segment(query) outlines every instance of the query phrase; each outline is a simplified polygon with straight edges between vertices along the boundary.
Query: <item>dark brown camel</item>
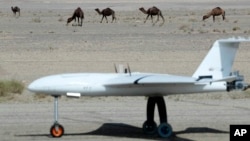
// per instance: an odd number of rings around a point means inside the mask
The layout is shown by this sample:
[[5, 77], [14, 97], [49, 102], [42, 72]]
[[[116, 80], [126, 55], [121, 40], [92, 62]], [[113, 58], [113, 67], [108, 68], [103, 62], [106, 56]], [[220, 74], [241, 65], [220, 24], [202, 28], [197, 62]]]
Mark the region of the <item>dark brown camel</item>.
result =
[[223, 20], [225, 20], [225, 11], [219, 7], [215, 7], [217, 8], [212, 9], [210, 12], [203, 16], [203, 21], [211, 16], [213, 16], [213, 22], [215, 22], [215, 16], [223, 15], [222, 16]]
[[15, 7], [11, 7], [11, 9], [14, 15], [16, 16], [17, 11], [18, 12], [20, 17], [20, 8], [16, 6]]
[[[73, 17], [68, 18], [67, 22], [67, 26], [72, 20], [75, 20], [76, 23], [76, 17], [78, 20], [78, 26], [82, 26], [82, 23], [84, 18], [84, 14], [81, 8], [79, 6], [74, 12], [72, 16]], [[79, 24], [79, 17], [81, 21]]]
[[153, 16], [156, 16], [157, 14], [157, 21], [155, 23], [159, 21], [159, 17], [160, 15], [163, 21], [163, 24], [165, 22], [164, 17], [162, 15], [161, 10], [154, 6], [150, 8], [146, 11], [143, 7], [139, 8], [139, 10], [143, 12], [145, 14], [147, 14], [147, 16], [144, 22], [145, 24], [146, 22], [150, 15], [151, 16], [152, 24], [153, 22]]
[[102, 23], [104, 16], [106, 20], [106, 23], [108, 23], [107, 16], [111, 16], [112, 14], [112, 20], [111, 24], [115, 19], [116, 21], [115, 12], [115, 11], [110, 8], [103, 9], [101, 12], [97, 7], [95, 10], [95, 12], [96, 10], [98, 14], [102, 15], [102, 19], [101, 19], [100, 23]]

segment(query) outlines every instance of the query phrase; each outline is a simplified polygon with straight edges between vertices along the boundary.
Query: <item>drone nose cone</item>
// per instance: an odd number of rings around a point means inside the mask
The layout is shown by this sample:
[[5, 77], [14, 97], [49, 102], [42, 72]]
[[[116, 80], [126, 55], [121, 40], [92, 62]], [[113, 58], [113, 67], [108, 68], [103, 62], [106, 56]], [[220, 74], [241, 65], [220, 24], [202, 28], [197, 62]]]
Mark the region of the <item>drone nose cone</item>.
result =
[[33, 91], [35, 87], [34, 86], [32, 82], [30, 85], [29, 83], [28, 89], [29, 91]]
[[28, 86], [28, 90], [32, 92], [39, 93], [46, 93], [48, 90], [48, 86], [49, 86], [51, 81], [53, 81], [49, 78], [51, 77], [43, 77], [45, 78], [41, 78], [34, 81]]
[[38, 79], [34, 81], [28, 86], [28, 90], [32, 92], [39, 93], [41, 93], [50, 94], [54, 89], [56, 87], [60, 84], [64, 82], [63, 81], [60, 76], [46, 76], [48, 77], [43, 77]]
[[41, 91], [41, 87], [40, 87], [39, 83], [36, 82], [38, 81], [36, 81], [32, 82], [28, 87], [28, 90], [32, 92], [36, 92]]

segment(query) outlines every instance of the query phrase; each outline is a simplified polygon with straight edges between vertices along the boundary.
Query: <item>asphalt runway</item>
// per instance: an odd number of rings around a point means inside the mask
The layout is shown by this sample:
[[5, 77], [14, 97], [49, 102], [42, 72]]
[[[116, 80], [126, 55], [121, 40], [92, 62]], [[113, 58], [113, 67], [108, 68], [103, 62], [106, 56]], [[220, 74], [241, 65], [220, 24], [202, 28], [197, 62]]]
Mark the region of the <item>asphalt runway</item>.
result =
[[[103, 98], [75, 99], [63, 100], [59, 101], [59, 122], [65, 127], [65, 135], [59, 139], [62, 140], [125, 140], [163, 140], [156, 135], [151, 136], [143, 134], [141, 126], [146, 117], [146, 100], [141, 97], [121, 97], [117, 98], [113, 97], [101, 97]], [[212, 141], [216, 140], [225, 141], [229, 140], [229, 126], [232, 124], [248, 124], [249, 122], [250, 108], [249, 107], [250, 99], [242, 99], [234, 100], [230, 99], [222, 100], [201, 100], [166, 98], [166, 100], [168, 111], [168, 121], [172, 126], [175, 134], [168, 140], [178, 141], [182, 140], [186, 141], [195, 140]], [[2, 141], [9, 140], [26, 140], [54, 140], [49, 133], [49, 129], [53, 122], [53, 101], [51, 97], [51, 102], [30, 103], [0, 104], [0, 135]], [[156, 122], [158, 122], [158, 115], [156, 112]]]

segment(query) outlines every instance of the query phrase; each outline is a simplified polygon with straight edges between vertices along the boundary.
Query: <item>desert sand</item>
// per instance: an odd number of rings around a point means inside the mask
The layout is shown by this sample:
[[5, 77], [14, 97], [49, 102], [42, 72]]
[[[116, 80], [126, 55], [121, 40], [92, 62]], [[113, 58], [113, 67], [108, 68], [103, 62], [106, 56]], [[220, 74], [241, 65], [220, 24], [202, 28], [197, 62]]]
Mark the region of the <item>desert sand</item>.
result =
[[[2, 80], [9, 80], [13, 79], [21, 81], [27, 86], [32, 81], [43, 76], [61, 73], [88, 72], [95, 72], [114, 73], [114, 64], [129, 64], [132, 72], [141, 72], [164, 73], [191, 76], [206, 54], [215, 40], [222, 38], [239, 37], [249, 37], [250, 32], [249, 23], [250, 9], [248, 0], [222, 0], [218, 2], [214, 0], [192, 0], [188, 2], [181, 0], [141, 0], [137, 1], [127, 0], [70, 0], [25, 0], [21, 2], [17, 0], [8, 1], [0, 0], [0, 75]], [[146, 117], [146, 97], [83, 97], [79, 99], [70, 99], [62, 97], [59, 102], [59, 122], [65, 127], [65, 135], [59, 140], [161, 140], [156, 136], [143, 135], [141, 127]], [[174, 136], [168, 140], [193, 140], [212, 141], [216, 140], [225, 141], [229, 140], [229, 124], [249, 124], [250, 108], [249, 91], [244, 92], [228, 92], [169, 96], [165, 97], [168, 110], [168, 119], [174, 130]], [[53, 97], [38, 97], [26, 90], [20, 95], [16, 95], [6, 98], [1, 98], [0, 109], [0, 134], [1, 140], [52, 140], [49, 134], [49, 129], [53, 122]], [[239, 70], [245, 77], [246, 81], [250, 82], [250, 72], [248, 67], [250, 60], [250, 43], [241, 43], [240, 48], [237, 54], [233, 70]], [[166, 22], [163, 25], [161, 20], [153, 25], [150, 19], [144, 24], [146, 15], [139, 11], [139, 7], [148, 8], [154, 5], [161, 9]], [[109, 23], [100, 23], [101, 17], [94, 11], [95, 7], [101, 9], [109, 7], [116, 11], [117, 22], [110, 23], [111, 19], [109, 16]], [[66, 26], [66, 21], [77, 7], [81, 7], [85, 13], [85, 17], [82, 27], [72, 26], [73, 22]], [[220, 15], [213, 24], [212, 17], [202, 22], [202, 16], [218, 5], [226, 11], [226, 18], [225, 22]], [[10, 8], [16, 5], [21, 8], [21, 17], [14, 16]]]

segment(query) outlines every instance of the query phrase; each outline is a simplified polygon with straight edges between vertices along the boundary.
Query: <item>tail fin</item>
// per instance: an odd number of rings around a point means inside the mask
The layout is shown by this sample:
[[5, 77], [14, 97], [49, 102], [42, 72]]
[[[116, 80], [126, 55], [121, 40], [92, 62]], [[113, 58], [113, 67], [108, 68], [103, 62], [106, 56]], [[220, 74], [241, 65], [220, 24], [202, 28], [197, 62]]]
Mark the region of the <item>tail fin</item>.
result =
[[250, 41], [250, 39], [248, 38], [231, 38], [227, 39], [222, 39], [215, 41], [215, 42], [210, 50], [198, 68], [192, 76], [198, 79], [204, 78], [221, 79], [227, 77], [225, 76], [229, 76], [232, 71], [232, 67], [237, 50], [239, 47], [239, 43], [242, 42], [246, 41]]

